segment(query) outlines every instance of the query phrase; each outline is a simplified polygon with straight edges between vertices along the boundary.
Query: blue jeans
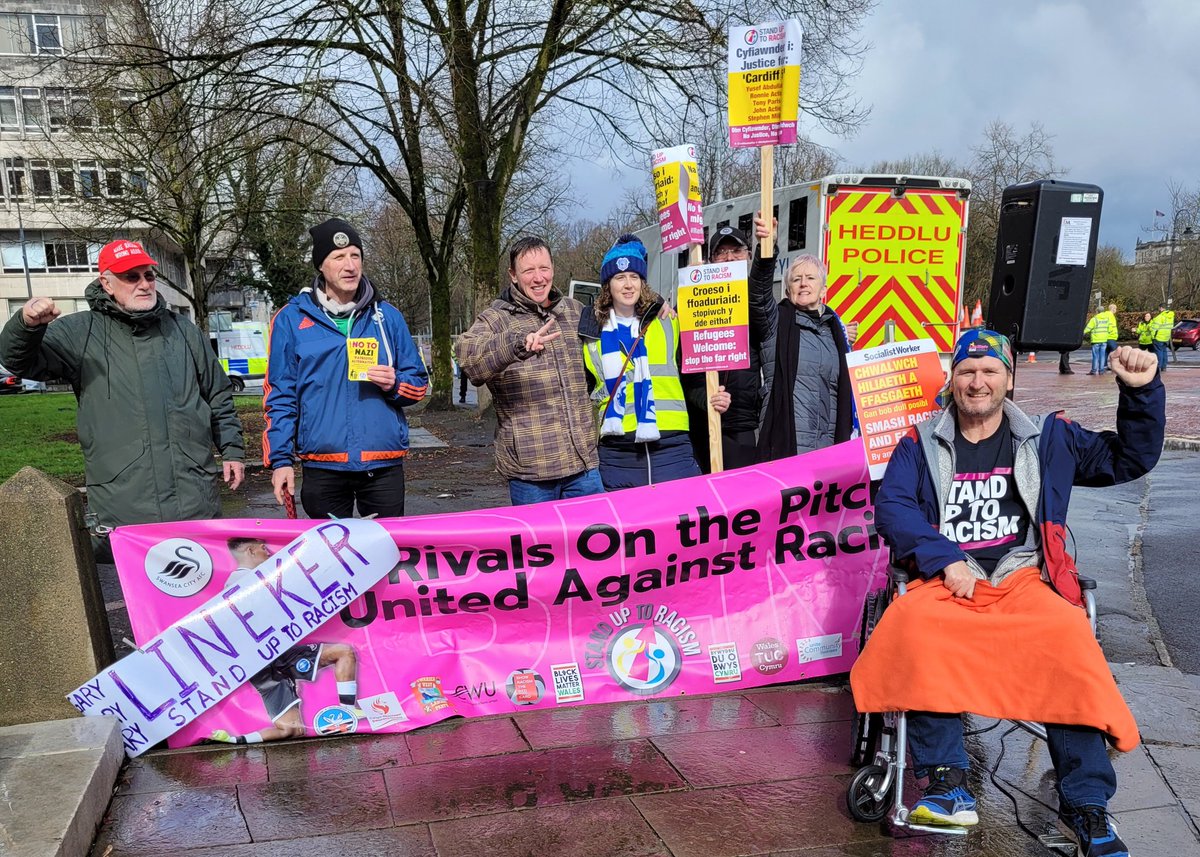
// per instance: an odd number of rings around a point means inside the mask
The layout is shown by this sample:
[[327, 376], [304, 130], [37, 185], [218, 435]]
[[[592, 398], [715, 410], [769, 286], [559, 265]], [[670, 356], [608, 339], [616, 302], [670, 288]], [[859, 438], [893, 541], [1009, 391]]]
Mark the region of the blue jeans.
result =
[[[1048, 747], [1057, 778], [1057, 786], [1061, 807], [1106, 806], [1116, 791], [1116, 775], [1107, 755], [1103, 734], [1094, 728], [1046, 724]], [[960, 715], [913, 712], [907, 716], [909, 744], [914, 772], [918, 778], [927, 776], [931, 768], [941, 765], [964, 769], [970, 766], [963, 742], [962, 722]]]
[[1099, 374], [1103, 372], [1107, 364], [1107, 342], [1100, 342], [1092, 344], [1092, 359], [1091, 372], [1095, 374]]
[[509, 479], [510, 500], [513, 506], [532, 504], [542, 502], [604, 493], [605, 489], [601, 480], [598, 469], [590, 469], [571, 476], [558, 479], [531, 481], [515, 479]]
[[1161, 373], [1167, 368], [1169, 343], [1164, 341], [1156, 341], [1153, 343], [1155, 352], [1158, 358], [1159, 369]]

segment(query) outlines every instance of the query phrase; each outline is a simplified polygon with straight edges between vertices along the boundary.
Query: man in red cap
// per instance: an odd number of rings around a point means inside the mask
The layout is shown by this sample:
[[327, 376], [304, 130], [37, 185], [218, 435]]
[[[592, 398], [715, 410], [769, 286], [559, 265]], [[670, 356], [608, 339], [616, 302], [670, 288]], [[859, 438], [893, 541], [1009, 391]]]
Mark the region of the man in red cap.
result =
[[[241, 425], [233, 404], [230, 384], [204, 334], [190, 320], [170, 310], [156, 292], [156, 263], [136, 241], [116, 240], [103, 247], [99, 255], [100, 276], [84, 291], [91, 310], [63, 316], [51, 297], [34, 297], [0, 330], [0, 363], [23, 377], [39, 380], [64, 378], [73, 386], [78, 402], [78, 433], [84, 454], [89, 512], [94, 515], [100, 532], [124, 524], [215, 518], [220, 512], [214, 445], [222, 452], [224, 481], [235, 490], [244, 476]], [[102, 560], [108, 554], [105, 538], [94, 542]]]

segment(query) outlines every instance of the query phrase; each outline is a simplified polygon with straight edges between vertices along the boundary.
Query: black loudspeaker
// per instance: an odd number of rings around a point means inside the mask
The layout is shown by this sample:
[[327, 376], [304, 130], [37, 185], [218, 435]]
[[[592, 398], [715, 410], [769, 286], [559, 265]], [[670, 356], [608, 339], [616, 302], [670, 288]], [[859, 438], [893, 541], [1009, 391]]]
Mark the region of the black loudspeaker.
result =
[[1080, 345], [1091, 295], [1103, 193], [1099, 186], [1054, 180], [1041, 180], [1007, 187], [1002, 197], [990, 299], [986, 319], [989, 327], [1010, 337], [1017, 351], [1074, 349]]

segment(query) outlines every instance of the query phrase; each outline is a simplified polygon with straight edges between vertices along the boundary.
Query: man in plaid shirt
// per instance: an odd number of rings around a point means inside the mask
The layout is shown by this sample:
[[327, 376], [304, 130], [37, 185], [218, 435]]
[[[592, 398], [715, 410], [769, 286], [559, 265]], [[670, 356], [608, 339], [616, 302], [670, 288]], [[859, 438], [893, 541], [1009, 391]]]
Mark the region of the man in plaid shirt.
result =
[[475, 386], [486, 385], [493, 396], [498, 424], [495, 441], [497, 470], [509, 480], [510, 497], [513, 506], [604, 492], [598, 471], [596, 417], [589, 398], [581, 344], [576, 333], [583, 305], [553, 289], [553, 264], [549, 247], [542, 239], [530, 236], [517, 240], [510, 249], [509, 287], [480, 314], [470, 329], [460, 337], [456, 353], [461, 369]]

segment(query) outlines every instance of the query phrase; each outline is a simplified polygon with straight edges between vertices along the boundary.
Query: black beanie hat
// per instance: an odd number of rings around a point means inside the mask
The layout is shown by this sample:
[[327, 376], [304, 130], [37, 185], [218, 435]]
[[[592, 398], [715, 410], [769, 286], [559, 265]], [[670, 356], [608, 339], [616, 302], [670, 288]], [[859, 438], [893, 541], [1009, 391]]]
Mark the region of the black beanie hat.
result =
[[359, 233], [346, 221], [336, 218], [332, 218], [320, 224], [309, 229], [313, 242], [312, 259], [314, 267], [319, 270], [326, 257], [335, 250], [350, 246], [357, 246], [361, 252], [363, 247]]

